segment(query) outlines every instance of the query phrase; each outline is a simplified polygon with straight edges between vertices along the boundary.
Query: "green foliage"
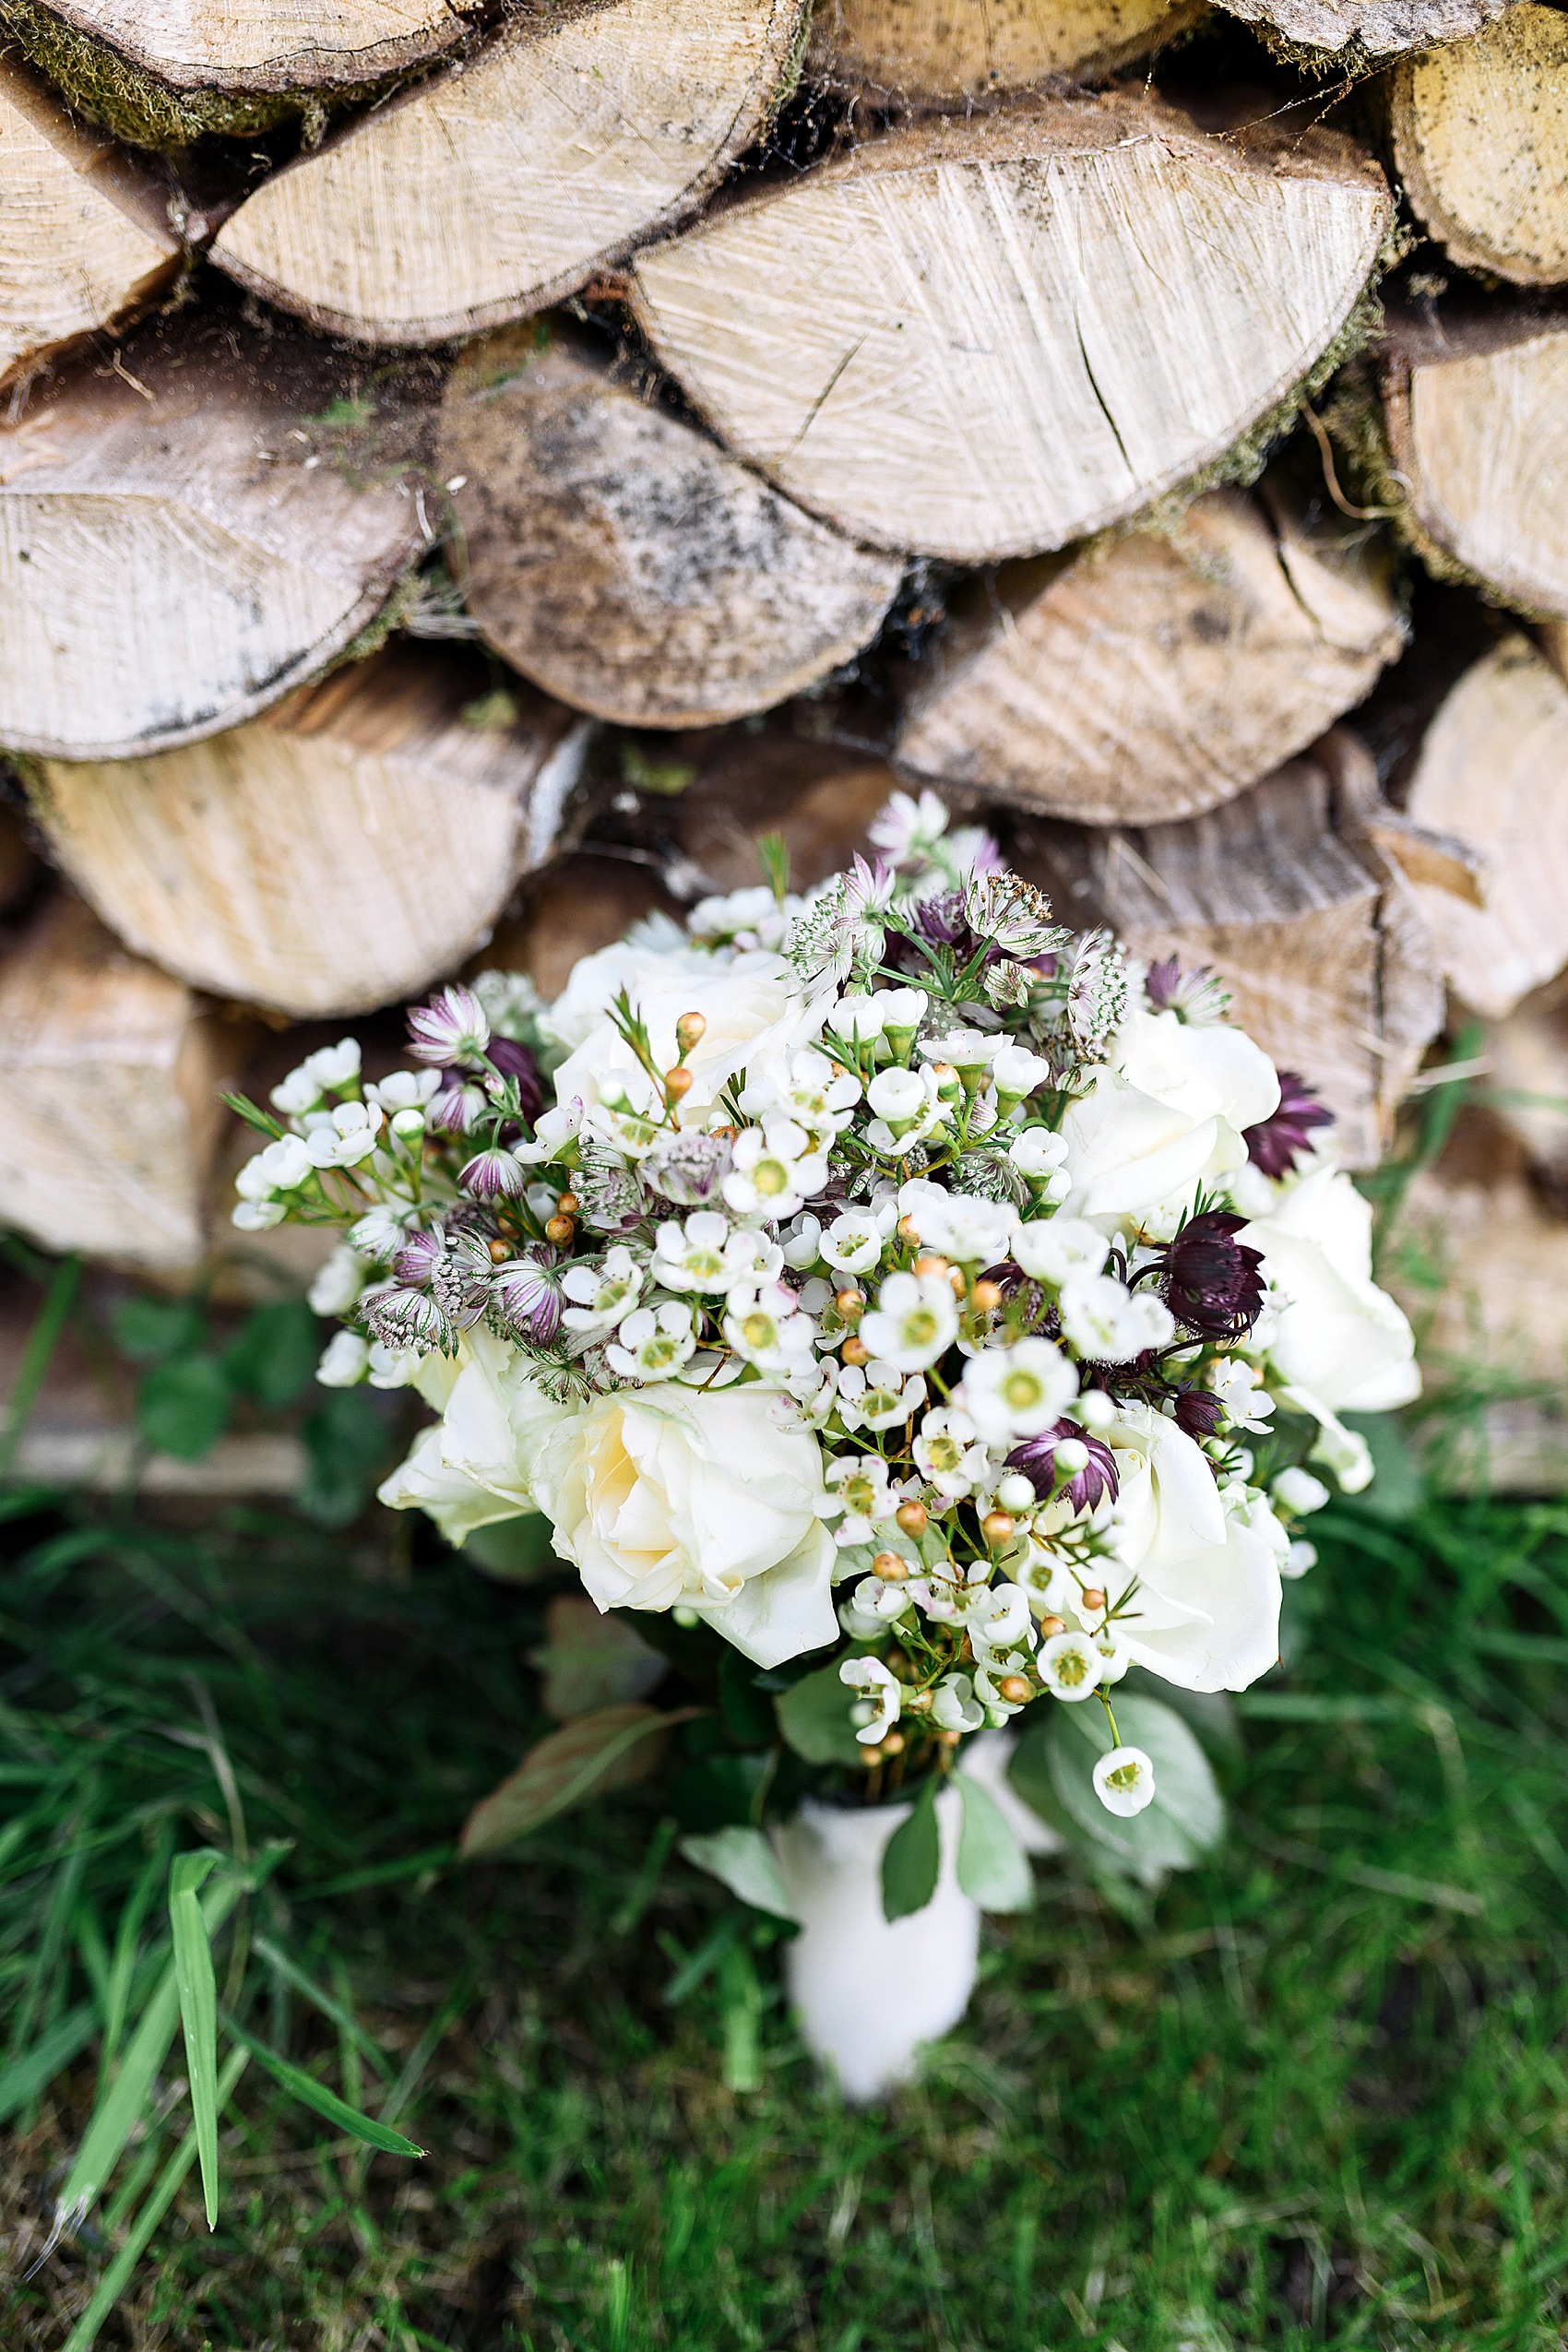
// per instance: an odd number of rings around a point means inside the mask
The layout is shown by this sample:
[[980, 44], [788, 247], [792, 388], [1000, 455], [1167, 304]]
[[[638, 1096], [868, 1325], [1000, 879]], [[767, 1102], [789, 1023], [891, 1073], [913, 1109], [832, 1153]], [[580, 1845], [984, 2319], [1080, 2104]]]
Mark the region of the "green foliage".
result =
[[288, 1299], [252, 1311], [221, 1355], [222, 1371], [232, 1386], [265, 1408], [279, 1409], [296, 1402], [310, 1387], [322, 1349], [322, 1326], [303, 1299]]
[[854, 1694], [840, 1680], [837, 1664], [814, 1670], [775, 1699], [778, 1726], [788, 1745], [807, 1763], [814, 1764], [859, 1764], [861, 1753], [850, 1712]]
[[1161, 1699], [1111, 1692], [1121, 1744], [1144, 1748], [1155, 1767], [1156, 1796], [1145, 1811], [1129, 1818], [1116, 1817], [1102, 1805], [1092, 1784], [1093, 1766], [1116, 1745], [1102, 1708], [1093, 1701], [1053, 1707], [1034, 1721], [1013, 1759], [1009, 1774], [1021, 1794], [1087, 1850], [1147, 1887], [1158, 1886], [1167, 1871], [1191, 1869], [1219, 1847], [1225, 1833], [1225, 1805], [1201, 1743], [1181, 1714]]
[[461, 1852], [470, 1859], [496, 1852], [598, 1794], [633, 1783], [653, 1770], [664, 1732], [691, 1715], [688, 1709], [666, 1716], [646, 1704], [627, 1703], [604, 1707], [576, 1718], [531, 1748], [518, 1767], [472, 1810], [461, 1838]]
[[923, 1909], [935, 1893], [940, 1869], [941, 1852], [940, 1830], [935, 1806], [938, 1783], [932, 1776], [923, 1780], [906, 1818], [893, 1833], [885, 1850], [882, 1866], [883, 1907], [885, 1918], [892, 1922]]
[[988, 1790], [968, 1774], [958, 1773], [953, 1776], [961, 1804], [961, 1822], [956, 1870], [960, 1888], [985, 1911], [995, 1914], [1023, 1911], [1032, 1907], [1035, 1894], [1033, 1874], [999, 1807]]
[[716, 1877], [744, 1902], [757, 1909], [789, 1920], [796, 1916], [769, 1839], [762, 1830], [749, 1825], [730, 1825], [714, 1832], [685, 1836], [679, 1843], [683, 1858]]
[[197, 1460], [207, 1454], [228, 1429], [236, 1396], [221, 1363], [211, 1356], [192, 1353], [176, 1356], [156, 1365], [145, 1377], [137, 1391], [136, 1410], [139, 1432], [151, 1450], [185, 1460]]
[[177, 1857], [171, 1871], [169, 1907], [174, 1966], [184, 2043], [188, 2085], [209, 2231], [216, 2226], [218, 2211], [217, 1990], [208, 1936], [197, 1897], [201, 1886], [221, 1857], [211, 1851]]
[[377, 1410], [372, 1394], [362, 1387], [323, 1390], [320, 1402], [301, 1424], [301, 1435], [306, 1450], [307, 1473], [298, 1498], [301, 1509], [324, 1527], [345, 1526], [360, 1517], [390, 1462], [393, 1448], [387, 1424]]
[[[560, 1564], [552, 1550], [552, 1527], [540, 1513], [529, 1513], [476, 1529], [469, 1536], [463, 1555], [497, 1579], [515, 1584], [532, 1584], [559, 1570]], [[351, 1395], [358, 1391], [339, 1392]]]

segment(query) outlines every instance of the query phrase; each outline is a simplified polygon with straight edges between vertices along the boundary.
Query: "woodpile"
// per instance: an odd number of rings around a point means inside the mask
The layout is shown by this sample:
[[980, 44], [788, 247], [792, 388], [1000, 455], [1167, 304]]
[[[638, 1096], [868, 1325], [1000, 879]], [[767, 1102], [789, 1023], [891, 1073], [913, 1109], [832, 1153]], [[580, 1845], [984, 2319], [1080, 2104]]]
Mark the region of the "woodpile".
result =
[[[150, 10], [124, 0], [0, 1], [0, 1217], [40, 1241], [176, 1277], [234, 1253], [216, 1209], [238, 1145], [214, 1092], [375, 1014], [390, 1057], [399, 1001], [487, 961], [531, 970], [545, 990], [636, 916], [757, 879], [756, 836], [781, 831], [802, 884], [861, 849], [888, 792], [929, 790], [996, 833], [1075, 924], [1116, 923], [1140, 954], [1213, 967], [1267, 1049], [1324, 1094], [1347, 1160], [1369, 1168], [1460, 1034], [1479, 1034], [1497, 1169], [1422, 1175], [1422, 1215], [1454, 1214], [1470, 1256], [1526, 1215], [1568, 1243], [1568, 32], [1535, 0], [243, 0]], [[98, 1149], [73, 1141], [89, 1095]]]

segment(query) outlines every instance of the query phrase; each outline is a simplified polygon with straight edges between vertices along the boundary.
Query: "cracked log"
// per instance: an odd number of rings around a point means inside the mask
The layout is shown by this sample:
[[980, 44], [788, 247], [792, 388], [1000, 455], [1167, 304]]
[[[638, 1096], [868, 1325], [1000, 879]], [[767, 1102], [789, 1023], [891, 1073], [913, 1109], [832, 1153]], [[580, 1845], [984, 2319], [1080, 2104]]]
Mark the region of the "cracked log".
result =
[[916, 104], [968, 100], [1037, 86], [1056, 77], [1094, 78], [1143, 55], [1186, 29], [1201, 12], [1193, 0], [986, 0], [980, 6], [950, 0], [817, 0], [806, 64], [809, 76], [830, 88]]
[[519, 687], [511, 721], [494, 725], [483, 663], [467, 654], [402, 642], [298, 693], [247, 727], [146, 759], [117, 763], [40, 763], [33, 804], [61, 865], [106, 921], [132, 946], [203, 988], [304, 1018], [357, 1012], [417, 993], [482, 944], [520, 875], [546, 862], [561, 845], [588, 731], [570, 713]]
[[1414, 210], [1456, 262], [1521, 284], [1550, 284], [1568, 278], [1568, 20], [1560, 10], [1526, 0], [1475, 38], [1438, 48], [1400, 65], [1392, 89], [1391, 118], [1397, 168]]
[[697, 727], [761, 711], [810, 686], [862, 648], [876, 633], [902, 576], [899, 559], [858, 546], [790, 503], [696, 430], [618, 382], [591, 349], [560, 334], [542, 350], [532, 329], [507, 329], [469, 350], [449, 385], [441, 419], [439, 470], [460, 484], [452, 493], [461, 541], [467, 602], [487, 641], [528, 678], [579, 708], [629, 727]]
[[1289, 402], [1346, 329], [1375, 266], [1391, 211], [1386, 186], [1366, 158], [1336, 134], [1206, 136], [1156, 101], [1123, 98], [1036, 103], [998, 115], [907, 127], [773, 190], [722, 208], [691, 232], [636, 257], [634, 306], [659, 356], [728, 445], [814, 512], [868, 542], [979, 564], [1056, 548], [1127, 517], [1225, 461], [1240, 439]]
[[[337, 355], [292, 332], [246, 336], [213, 316], [151, 323], [108, 360], [87, 358], [38, 389], [18, 421], [0, 430], [0, 747], [75, 760], [128, 756], [195, 740], [241, 723], [335, 659], [375, 619], [422, 538], [413, 493], [371, 460], [353, 457], [334, 419], [355, 380]], [[378, 393], [390, 421], [397, 398]]]
[[968, 608], [921, 664], [895, 749], [898, 765], [923, 779], [960, 783], [1020, 807], [1094, 825], [1157, 823], [1198, 814], [1235, 795], [1311, 742], [1365, 693], [1405, 642], [1385, 571], [1361, 533], [1315, 518], [1306, 526], [1277, 498], [1223, 489], [1194, 502], [1170, 531], [1111, 537], [1070, 559], [1010, 567], [968, 591]]
[[595, 272], [692, 208], [758, 134], [794, 52], [804, 0], [607, 0], [601, 6], [515, 16], [473, 56], [388, 101], [271, 177], [224, 223], [212, 255], [244, 285], [321, 328], [394, 344], [425, 344], [514, 321], [583, 286]]

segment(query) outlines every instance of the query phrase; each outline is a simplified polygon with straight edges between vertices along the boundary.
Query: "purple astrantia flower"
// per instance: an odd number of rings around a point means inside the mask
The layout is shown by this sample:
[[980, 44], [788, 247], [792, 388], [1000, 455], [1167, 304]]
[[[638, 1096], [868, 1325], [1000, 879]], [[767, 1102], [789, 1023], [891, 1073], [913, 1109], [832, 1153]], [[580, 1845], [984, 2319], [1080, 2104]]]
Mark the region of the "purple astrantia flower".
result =
[[459, 1189], [473, 1199], [487, 1202], [519, 1196], [525, 1189], [527, 1179], [526, 1170], [511, 1152], [500, 1148], [489, 1148], [479, 1153], [465, 1165], [457, 1179]]
[[970, 937], [965, 913], [963, 893], [949, 889], [921, 900], [913, 910], [914, 928], [922, 938], [935, 945], [957, 945]]
[[490, 1110], [488, 1098], [481, 1087], [471, 1083], [466, 1083], [456, 1069], [444, 1072], [442, 1086], [426, 1109], [426, 1127], [431, 1130], [458, 1134], [468, 1133]]
[[399, 1283], [419, 1288], [428, 1288], [442, 1259], [445, 1246], [445, 1236], [439, 1230], [414, 1229], [392, 1260], [393, 1272]]
[[644, 1180], [661, 1198], [682, 1206], [699, 1206], [715, 1198], [733, 1158], [729, 1138], [695, 1130], [681, 1130], [656, 1144], [640, 1164]]
[[505, 1262], [493, 1277], [493, 1296], [497, 1313], [512, 1331], [536, 1346], [546, 1347], [553, 1343], [562, 1324], [562, 1305], [555, 1268], [557, 1253], [543, 1245], [527, 1257]]
[[434, 1348], [451, 1353], [456, 1342], [455, 1326], [436, 1301], [427, 1291], [391, 1284], [362, 1295], [358, 1309], [374, 1337], [394, 1349], [418, 1348], [424, 1352]]
[[1147, 996], [1156, 1012], [1174, 1010], [1181, 1019], [1194, 1026], [1206, 1026], [1222, 1017], [1230, 1002], [1230, 995], [1210, 967], [1205, 966], [1184, 973], [1177, 957], [1173, 956], [1149, 966], [1144, 978]]
[[1334, 1116], [1297, 1073], [1282, 1069], [1278, 1074], [1281, 1103], [1269, 1119], [1242, 1132], [1250, 1160], [1267, 1177], [1277, 1182], [1292, 1170], [1298, 1158], [1311, 1150], [1313, 1131], [1333, 1124]]
[[1215, 1435], [1224, 1416], [1224, 1409], [1221, 1399], [1207, 1390], [1189, 1389], [1180, 1393], [1175, 1399], [1174, 1418], [1178, 1427], [1189, 1437], [1200, 1442]]
[[1234, 1239], [1248, 1220], [1232, 1212], [1207, 1212], [1189, 1219], [1163, 1253], [1163, 1293], [1171, 1312], [1184, 1326], [1208, 1339], [1236, 1338], [1251, 1329], [1263, 1309], [1265, 1291], [1262, 1253]]
[[446, 986], [423, 1005], [410, 1008], [408, 1017], [410, 1054], [416, 1059], [433, 1066], [448, 1067], [481, 1056], [490, 1043], [490, 1025], [481, 1002], [472, 991], [461, 986]]
[[1119, 1476], [1113, 1454], [1108, 1445], [1069, 1419], [1060, 1420], [1049, 1430], [1026, 1441], [1006, 1456], [1007, 1467], [1020, 1470], [1030, 1480], [1042, 1502], [1051, 1494], [1056, 1477], [1055, 1457], [1057, 1445], [1066, 1439], [1083, 1445], [1089, 1460], [1071, 1477], [1062, 1492], [1075, 1510], [1094, 1510], [1103, 1499], [1115, 1500], [1119, 1491]]
[[489, 1060], [501, 1076], [516, 1081], [523, 1116], [531, 1125], [544, 1108], [545, 1093], [536, 1057], [529, 1048], [511, 1039], [492, 1035], [487, 1051]]

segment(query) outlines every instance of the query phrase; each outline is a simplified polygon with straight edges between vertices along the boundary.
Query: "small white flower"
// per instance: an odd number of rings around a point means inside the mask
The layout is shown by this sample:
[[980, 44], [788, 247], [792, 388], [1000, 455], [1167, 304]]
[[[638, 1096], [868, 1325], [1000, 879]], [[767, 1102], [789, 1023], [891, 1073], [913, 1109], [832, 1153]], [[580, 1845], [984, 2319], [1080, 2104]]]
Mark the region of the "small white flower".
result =
[[395, 1348], [383, 1341], [377, 1340], [371, 1343], [368, 1353], [367, 1367], [369, 1384], [373, 1388], [388, 1391], [412, 1384], [425, 1359], [419, 1350]]
[[387, 1263], [403, 1247], [410, 1231], [419, 1221], [419, 1210], [413, 1205], [382, 1202], [372, 1207], [349, 1229], [348, 1241], [361, 1255], [374, 1264]]
[[1080, 1354], [1095, 1361], [1123, 1362], [1165, 1345], [1174, 1336], [1174, 1321], [1163, 1302], [1147, 1291], [1133, 1293], [1111, 1276], [1078, 1273], [1070, 1276], [1061, 1289], [1060, 1311], [1063, 1334]]
[[1226, 1421], [1233, 1428], [1261, 1432], [1265, 1431], [1277, 1401], [1266, 1392], [1253, 1367], [1241, 1357], [1222, 1358], [1208, 1373], [1208, 1386], [1223, 1406]]
[[619, 1326], [618, 1340], [606, 1348], [606, 1359], [612, 1369], [625, 1378], [647, 1382], [671, 1378], [693, 1356], [696, 1344], [691, 1307], [671, 1300], [656, 1308], [641, 1307], [627, 1315]]
[[872, 1640], [885, 1633], [886, 1627], [909, 1612], [913, 1604], [909, 1586], [886, 1583], [874, 1576], [864, 1577], [856, 1585], [848, 1603], [841, 1606], [839, 1613], [845, 1629], [855, 1640]]
[[320, 1049], [307, 1057], [301, 1066], [302, 1071], [308, 1073], [324, 1091], [339, 1091], [356, 1082], [362, 1067], [362, 1053], [359, 1040], [346, 1037], [334, 1046]]
[[867, 1745], [876, 1745], [897, 1722], [901, 1710], [901, 1685], [886, 1667], [875, 1657], [846, 1658], [839, 1667], [839, 1681], [863, 1695], [851, 1711], [857, 1721], [856, 1740]]
[[307, 1065], [303, 1064], [290, 1072], [280, 1083], [271, 1090], [269, 1099], [274, 1108], [285, 1117], [298, 1116], [315, 1108], [322, 1100], [323, 1088]]
[[916, 1464], [931, 1485], [951, 1501], [961, 1501], [986, 1481], [990, 1469], [990, 1455], [968, 1414], [958, 1406], [939, 1408], [925, 1416], [912, 1449]]
[[862, 1428], [876, 1431], [908, 1421], [924, 1402], [927, 1393], [925, 1381], [918, 1375], [904, 1379], [897, 1365], [873, 1358], [865, 1367], [845, 1367], [837, 1373], [837, 1410], [844, 1427], [850, 1431]]
[[827, 1157], [803, 1127], [789, 1118], [770, 1118], [762, 1128], [750, 1127], [742, 1132], [733, 1147], [731, 1170], [721, 1181], [726, 1202], [742, 1215], [781, 1220], [800, 1213], [806, 1197], [821, 1189], [829, 1172]]
[[345, 1314], [354, 1303], [366, 1285], [371, 1271], [368, 1262], [349, 1245], [339, 1244], [317, 1272], [307, 1292], [307, 1302], [315, 1313], [324, 1316]]
[[816, 1264], [821, 1253], [822, 1227], [820, 1218], [809, 1212], [802, 1212], [788, 1225], [780, 1247], [780, 1253], [783, 1263], [797, 1270], [803, 1270]]
[[947, 829], [948, 810], [934, 790], [922, 790], [918, 800], [901, 790], [894, 792], [868, 830], [870, 841], [894, 863], [928, 859], [936, 842]]
[[397, 1113], [411, 1110], [422, 1111], [440, 1089], [442, 1074], [438, 1069], [425, 1069], [418, 1072], [398, 1071], [365, 1087], [365, 1099], [379, 1105], [391, 1119]]
[[1035, 1637], [1027, 1592], [1014, 1582], [979, 1586], [965, 1613], [965, 1624], [977, 1657], [992, 1664], [1014, 1651], [1033, 1649]]
[[810, 1317], [798, 1311], [796, 1297], [785, 1285], [770, 1284], [755, 1290], [733, 1291], [723, 1324], [725, 1336], [735, 1354], [763, 1372], [785, 1375], [801, 1372], [810, 1363], [815, 1332]]
[[1093, 1640], [1101, 1659], [1100, 1688], [1114, 1685], [1125, 1676], [1133, 1662], [1130, 1651], [1117, 1639], [1112, 1629], [1105, 1628], [1096, 1632]]
[[841, 1272], [853, 1275], [864, 1272], [878, 1265], [890, 1222], [883, 1214], [868, 1207], [843, 1211], [822, 1236], [820, 1248], [823, 1260]]
[[339, 1104], [328, 1114], [307, 1114], [305, 1146], [314, 1165], [320, 1168], [350, 1167], [360, 1163], [374, 1152], [386, 1117], [378, 1105], [355, 1101]]
[[290, 1134], [268, 1145], [241, 1167], [234, 1179], [234, 1188], [244, 1201], [255, 1204], [271, 1203], [279, 1193], [295, 1190], [311, 1180], [316, 1167], [305, 1140]]
[[951, 1287], [944, 1276], [897, 1273], [881, 1286], [877, 1306], [863, 1316], [859, 1334], [872, 1353], [905, 1372], [921, 1372], [937, 1362], [952, 1345], [958, 1331], [958, 1312]]
[[1146, 1752], [1134, 1746], [1120, 1746], [1097, 1760], [1092, 1772], [1093, 1786], [1102, 1804], [1113, 1814], [1128, 1818], [1142, 1812], [1154, 1799], [1156, 1788], [1153, 1764]]
[[365, 1376], [368, 1368], [369, 1344], [362, 1336], [348, 1330], [340, 1330], [333, 1336], [320, 1360], [315, 1375], [316, 1382], [330, 1387], [349, 1387], [358, 1384]]
[[1316, 1564], [1318, 1555], [1316, 1546], [1302, 1538], [1291, 1540], [1284, 1559], [1279, 1563], [1281, 1575], [1293, 1581], [1305, 1574]]
[[920, 1073], [894, 1064], [877, 1073], [866, 1090], [867, 1104], [875, 1115], [894, 1126], [913, 1123], [924, 1113], [929, 1100], [928, 1089]]
[[1299, 1515], [1306, 1515], [1321, 1509], [1330, 1502], [1330, 1490], [1319, 1479], [1301, 1467], [1290, 1467], [1281, 1471], [1272, 1481], [1271, 1491], [1275, 1499], [1288, 1510]]
[[645, 1280], [643, 1271], [628, 1249], [620, 1244], [608, 1251], [601, 1270], [583, 1262], [570, 1267], [562, 1280], [563, 1293], [574, 1302], [563, 1312], [564, 1325], [587, 1339], [612, 1330], [636, 1308]]
[[932, 1719], [943, 1729], [967, 1733], [980, 1728], [985, 1721], [984, 1708], [974, 1702], [972, 1679], [967, 1674], [952, 1673], [944, 1677], [932, 1694]]
[[1007, 1256], [1019, 1217], [1012, 1205], [961, 1193], [952, 1193], [919, 1177], [905, 1183], [897, 1196], [897, 1208], [912, 1220], [922, 1244], [956, 1261], [984, 1266], [997, 1264]]
[[1043, 1058], [1015, 1043], [1004, 1043], [991, 1063], [992, 1080], [1000, 1097], [1014, 1102], [1019, 1101], [1049, 1082], [1052, 1075], [1051, 1064]]
[[239, 1230], [255, 1232], [272, 1229], [285, 1221], [287, 1213], [284, 1204], [275, 1199], [258, 1201], [241, 1200], [231, 1213], [231, 1223]]
[[657, 1231], [652, 1272], [653, 1279], [669, 1289], [710, 1293], [727, 1292], [744, 1271], [727, 1254], [726, 1244], [730, 1237], [729, 1220], [718, 1212], [703, 1210], [687, 1217], [683, 1225], [673, 1220], [660, 1224]]
[[832, 1137], [849, 1124], [861, 1091], [859, 1078], [847, 1073], [837, 1076], [829, 1058], [812, 1047], [794, 1052], [785, 1069], [756, 1072], [739, 1096], [740, 1107], [749, 1117], [765, 1119], [775, 1113], [789, 1117], [815, 1137]]
[[1110, 1247], [1107, 1238], [1087, 1219], [1061, 1217], [1022, 1224], [1013, 1237], [1011, 1254], [1023, 1272], [1031, 1278], [1059, 1286], [1077, 1273], [1098, 1274], [1104, 1265]]
[[534, 1139], [530, 1142], [518, 1142], [512, 1146], [515, 1156], [527, 1166], [549, 1165], [580, 1134], [585, 1110], [580, 1102], [572, 1101], [546, 1110], [535, 1123]]
[[888, 997], [885, 994], [850, 992], [841, 996], [829, 1009], [825, 1023], [826, 1031], [846, 1042], [865, 1043], [881, 1035]]
[[823, 1507], [825, 1516], [843, 1514], [834, 1539], [842, 1548], [871, 1541], [877, 1523], [892, 1517], [897, 1503], [889, 1487], [887, 1464], [877, 1455], [841, 1456], [828, 1463], [824, 1477], [830, 1499]]
[[921, 1039], [919, 1049], [921, 1055], [930, 1063], [944, 1063], [961, 1072], [985, 1070], [1008, 1043], [1005, 1034], [962, 1028], [942, 1036]]
[[930, 1009], [931, 1000], [924, 991], [912, 987], [885, 991], [877, 1000], [881, 1006], [883, 1033], [897, 1052], [907, 1052], [911, 1039]]
[[1088, 1698], [1102, 1680], [1104, 1661], [1090, 1635], [1082, 1633], [1063, 1632], [1048, 1638], [1041, 1645], [1036, 1661], [1038, 1672], [1048, 1689], [1058, 1698], [1072, 1704]]
[[704, 898], [694, 907], [686, 920], [689, 936], [707, 946], [735, 945], [744, 949], [778, 950], [790, 923], [800, 911], [804, 901], [788, 895], [781, 907], [768, 885], [756, 885]]
[[958, 1393], [979, 1432], [992, 1444], [1038, 1434], [1051, 1427], [1077, 1394], [1078, 1379], [1075, 1368], [1050, 1340], [1028, 1336], [1013, 1346], [983, 1348], [970, 1359]]

